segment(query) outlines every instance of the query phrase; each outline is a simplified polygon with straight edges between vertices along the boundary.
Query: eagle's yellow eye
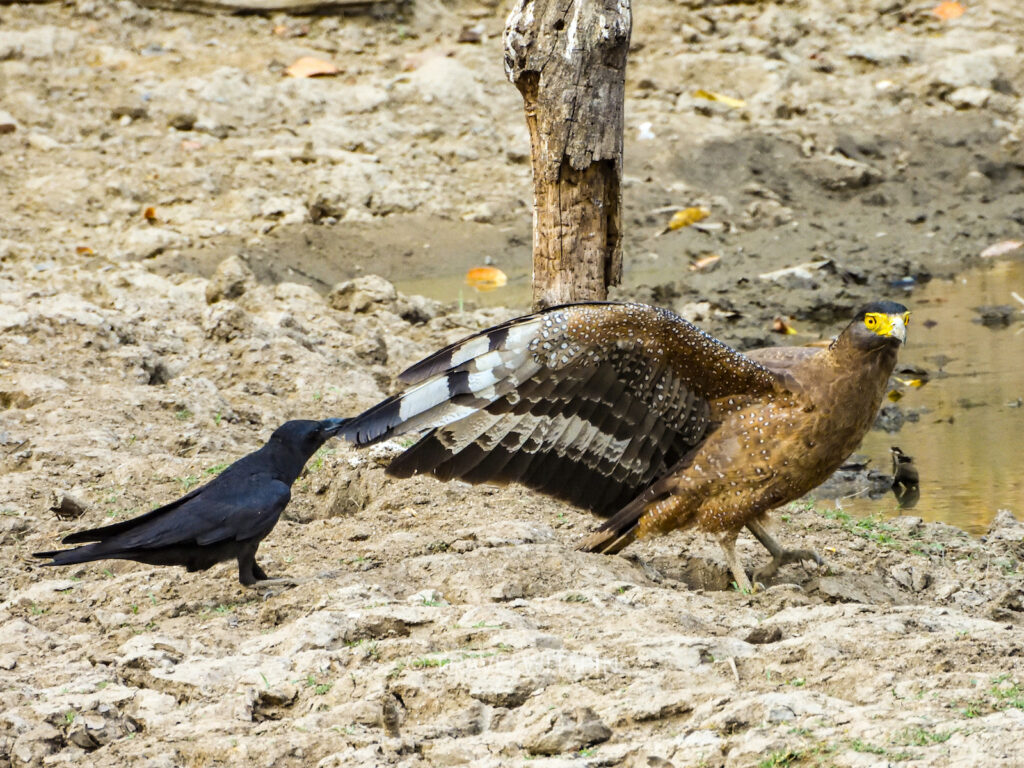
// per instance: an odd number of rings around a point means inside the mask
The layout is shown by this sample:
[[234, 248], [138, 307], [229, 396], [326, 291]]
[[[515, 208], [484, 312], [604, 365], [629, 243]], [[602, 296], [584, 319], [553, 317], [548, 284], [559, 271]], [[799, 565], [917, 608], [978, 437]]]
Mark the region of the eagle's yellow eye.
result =
[[877, 327], [878, 319], [876, 315], [872, 314], [866, 314], [864, 321], [866, 328], [873, 330]]

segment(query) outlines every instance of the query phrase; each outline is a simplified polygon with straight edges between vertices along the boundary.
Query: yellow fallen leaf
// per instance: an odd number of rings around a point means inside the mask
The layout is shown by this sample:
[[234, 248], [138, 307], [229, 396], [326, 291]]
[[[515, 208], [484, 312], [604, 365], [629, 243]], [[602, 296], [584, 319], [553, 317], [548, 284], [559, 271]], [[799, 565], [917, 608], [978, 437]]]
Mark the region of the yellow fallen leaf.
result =
[[721, 256], [717, 254], [708, 254], [698, 259], [689, 265], [689, 269], [692, 271], [703, 271], [711, 268], [720, 261]]
[[507, 275], [499, 269], [492, 267], [471, 268], [466, 275], [466, 284], [471, 286], [480, 292], [490, 292], [507, 284]]
[[675, 212], [667, 225], [666, 231], [670, 231], [689, 226], [706, 218], [710, 215], [710, 210], [702, 206], [693, 206]]
[[91, 247], [87, 246], [77, 246], [75, 250], [77, 254], [82, 255], [94, 255], [94, 251]]
[[782, 317], [777, 317], [773, 322], [772, 330], [775, 332], [787, 335], [794, 335], [798, 333], [796, 329], [788, 323]]
[[699, 89], [693, 93], [695, 97], [718, 102], [723, 104], [731, 108], [744, 108], [746, 104], [744, 100], [732, 97], [715, 92]]
[[923, 386], [924, 382], [922, 379], [914, 378], [916, 379], [903, 379], [898, 377], [894, 377], [897, 382], [905, 386], [916, 388]]
[[964, 14], [966, 9], [961, 3], [946, 0], [932, 9], [931, 13], [935, 16], [944, 21], [948, 21], [958, 18]]
[[891, 402], [896, 402], [903, 398], [903, 394], [897, 390], [892, 390], [888, 392], [887, 397]]
[[151, 206], [147, 206], [143, 212], [143, 216], [148, 222], [152, 223], [156, 221], [157, 217], [155, 207]]
[[338, 74], [339, 70], [337, 66], [328, 61], [309, 56], [305, 56], [299, 58], [283, 71], [289, 76], [295, 78], [306, 78], [318, 76], [328, 76]]

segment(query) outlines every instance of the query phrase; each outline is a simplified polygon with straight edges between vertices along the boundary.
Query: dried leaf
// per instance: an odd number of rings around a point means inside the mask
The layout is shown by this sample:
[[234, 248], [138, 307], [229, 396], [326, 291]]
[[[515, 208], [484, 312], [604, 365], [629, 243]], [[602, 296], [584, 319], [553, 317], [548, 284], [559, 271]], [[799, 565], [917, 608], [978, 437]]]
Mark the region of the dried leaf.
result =
[[903, 398], [903, 394], [899, 391], [894, 389], [889, 391], [886, 397], [892, 402], [896, 402]]
[[741, 108], [747, 106], [744, 100], [732, 97], [722, 94], [701, 89], [694, 92], [694, 96], [700, 98], [721, 103], [731, 108]]
[[471, 286], [480, 292], [490, 292], [507, 284], [507, 275], [499, 269], [492, 267], [471, 268], [466, 275], [466, 284]]
[[961, 3], [947, 0], [932, 9], [931, 13], [935, 16], [944, 21], [948, 21], [958, 18], [964, 14], [966, 9]]
[[985, 248], [979, 255], [983, 258], [990, 258], [1003, 256], [1014, 252], [1024, 247], [1024, 241], [1016, 240], [1005, 240], [996, 243]]
[[283, 24], [279, 24], [274, 27], [272, 32], [275, 36], [288, 38], [303, 37], [309, 34], [309, 28], [306, 24], [298, 27], [292, 27]]
[[339, 70], [336, 65], [328, 61], [309, 56], [305, 56], [298, 59], [284, 70], [285, 74], [294, 78], [307, 78], [319, 76], [329, 76], [338, 74]]
[[156, 221], [157, 219], [155, 208], [156, 207], [150, 206], [145, 208], [143, 212], [143, 216], [148, 222], [152, 223]]
[[918, 378], [912, 379], [903, 379], [898, 377], [894, 377], [895, 381], [899, 383], [904, 386], [910, 386], [908, 387], [918, 388], [924, 385], [924, 380]]
[[769, 272], [758, 274], [759, 279], [772, 281], [776, 281], [792, 277], [802, 280], [810, 280], [814, 278], [816, 272], [831, 264], [830, 259], [809, 262]]
[[710, 210], [703, 206], [693, 206], [675, 212], [668, 223], [665, 231], [671, 231], [686, 227], [703, 220], [710, 215]]
[[418, 69], [423, 66], [428, 62], [434, 59], [454, 56], [455, 51], [439, 48], [432, 48], [412, 53], [406, 54], [403, 59], [402, 68], [403, 71], [413, 71]]
[[780, 317], [776, 317], [773, 322], [772, 329], [775, 332], [787, 335], [794, 335], [798, 333], [796, 329], [792, 326], [784, 319]]
[[87, 246], [78, 246], [75, 250], [76, 253], [80, 255], [94, 255], [94, 251], [91, 247]]
[[708, 254], [699, 258], [695, 261], [689, 267], [691, 271], [705, 271], [710, 269], [716, 265], [720, 260], [721, 256], [717, 254]]

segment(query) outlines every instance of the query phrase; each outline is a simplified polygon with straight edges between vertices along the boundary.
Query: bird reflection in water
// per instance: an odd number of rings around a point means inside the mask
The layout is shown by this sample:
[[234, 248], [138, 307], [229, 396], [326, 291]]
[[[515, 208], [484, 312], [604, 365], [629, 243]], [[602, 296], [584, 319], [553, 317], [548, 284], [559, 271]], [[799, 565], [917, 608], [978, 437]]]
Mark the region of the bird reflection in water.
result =
[[906, 454], [898, 446], [891, 446], [891, 452], [893, 463], [893, 476], [892, 489], [900, 509], [909, 509], [914, 507], [920, 499], [919, 478], [918, 469], [914, 466], [912, 457]]

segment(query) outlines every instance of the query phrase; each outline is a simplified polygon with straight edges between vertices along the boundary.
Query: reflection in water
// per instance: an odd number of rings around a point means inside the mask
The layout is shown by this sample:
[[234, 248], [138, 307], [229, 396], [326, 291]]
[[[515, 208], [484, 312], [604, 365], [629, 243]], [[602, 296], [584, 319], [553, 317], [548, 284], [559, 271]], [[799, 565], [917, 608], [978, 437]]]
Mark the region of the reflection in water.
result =
[[903, 510], [913, 509], [920, 499], [919, 474], [912, 457], [903, 452], [898, 446], [892, 446], [891, 451], [893, 463], [892, 476], [893, 474], [892, 490], [896, 498], [898, 507]]
[[[912, 458], [920, 476], [920, 499], [911, 513], [930, 521], [942, 521], [974, 533], [984, 533], [998, 508], [1008, 508], [1018, 517], [1024, 515], [1024, 413], [1024, 322], [992, 329], [974, 321], [978, 305], [1014, 305], [1015, 316], [1024, 319], [1010, 291], [1024, 294], [1024, 262], [1006, 260], [948, 281], [933, 281], [903, 299], [913, 312], [907, 345], [900, 355], [900, 365], [919, 366], [930, 373], [930, 382], [920, 388], [906, 388], [898, 405], [908, 414], [919, 413], [918, 422], [907, 421], [896, 435], [873, 429], [858, 451], [870, 457], [872, 469], [891, 473], [891, 446], [897, 443]], [[462, 274], [399, 283], [399, 289], [408, 293], [422, 293], [448, 302], [463, 297], [479, 306], [522, 306], [526, 312], [530, 302], [529, 275], [513, 271], [505, 289], [484, 295], [465, 285]], [[855, 515], [900, 514], [894, 494], [875, 500], [864, 498], [840, 500], [841, 507]]]
[[[890, 470], [890, 447], [896, 442], [912, 458], [920, 476], [920, 499], [912, 513], [929, 521], [942, 521], [975, 533], [984, 533], [998, 508], [1006, 508], [1019, 517], [1024, 513], [1024, 414], [1024, 325], [1016, 323], [1004, 328], [988, 328], [974, 321], [978, 305], [1017, 305], [1010, 291], [1024, 294], [1024, 262], [1004, 262], [962, 276], [953, 281], [934, 281], [904, 300], [913, 313], [907, 347], [900, 354], [900, 364], [918, 365], [932, 373], [929, 383], [919, 389], [907, 388], [898, 404], [907, 414], [920, 410], [919, 421], [906, 423], [897, 435], [872, 430], [859, 450], [871, 458], [873, 468]], [[896, 500], [891, 496], [878, 500], [841, 500], [842, 508], [854, 514], [897, 513]]]

